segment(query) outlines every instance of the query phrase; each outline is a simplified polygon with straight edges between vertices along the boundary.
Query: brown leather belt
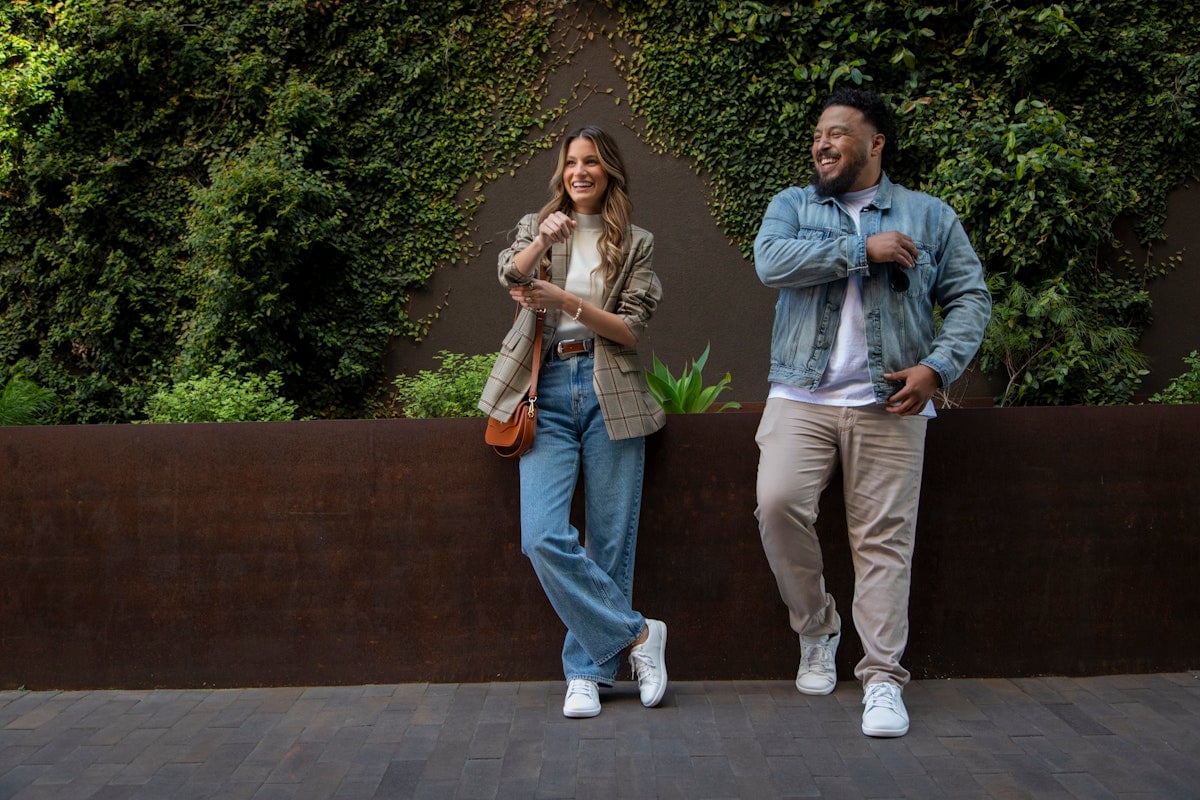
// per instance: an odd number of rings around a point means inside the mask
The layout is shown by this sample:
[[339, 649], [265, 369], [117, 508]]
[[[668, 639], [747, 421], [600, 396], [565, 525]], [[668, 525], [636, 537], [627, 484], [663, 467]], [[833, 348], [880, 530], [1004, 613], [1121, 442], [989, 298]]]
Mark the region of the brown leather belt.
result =
[[569, 358], [585, 353], [590, 356], [594, 354], [594, 338], [588, 338], [586, 339], [572, 339], [559, 341], [553, 349], [553, 351], [559, 360]]

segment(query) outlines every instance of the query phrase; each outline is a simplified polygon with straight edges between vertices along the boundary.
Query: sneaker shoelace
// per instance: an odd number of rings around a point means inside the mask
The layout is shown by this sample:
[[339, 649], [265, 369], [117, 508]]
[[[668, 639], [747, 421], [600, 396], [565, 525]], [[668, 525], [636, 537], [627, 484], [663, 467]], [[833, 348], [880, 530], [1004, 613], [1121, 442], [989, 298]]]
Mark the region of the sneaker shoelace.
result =
[[593, 694], [590, 684], [586, 681], [578, 680], [573, 680], [569, 683], [566, 698], [568, 700], [574, 695], [584, 695], [590, 699]]
[[630, 657], [636, 677], [639, 682], [652, 676], [655, 669], [656, 669], [653, 657], [647, 653], [638, 651], [631, 653]]
[[868, 710], [876, 706], [886, 708], [894, 712], [897, 711], [897, 701], [898, 693], [891, 689], [890, 685], [885, 683], [876, 683], [869, 687], [865, 701]]
[[804, 671], [808, 672], [813, 671], [818, 671], [825, 672], [828, 661], [832, 660], [832, 654], [830, 646], [827, 642], [826, 644], [811, 645], [804, 648]]

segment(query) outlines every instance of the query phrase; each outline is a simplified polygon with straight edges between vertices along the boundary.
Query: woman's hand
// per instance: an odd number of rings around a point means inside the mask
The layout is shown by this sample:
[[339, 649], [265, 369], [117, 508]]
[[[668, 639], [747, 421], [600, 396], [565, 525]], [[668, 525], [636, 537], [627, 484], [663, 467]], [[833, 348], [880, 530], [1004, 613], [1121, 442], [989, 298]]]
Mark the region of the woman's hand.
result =
[[539, 226], [538, 233], [528, 245], [514, 256], [514, 263], [521, 275], [526, 276], [536, 275], [539, 263], [545, 253], [555, 244], [567, 241], [575, 229], [576, 221], [564, 212], [552, 212]]
[[[571, 304], [571, 310], [574, 311], [578, 301], [561, 288], [550, 282], [538, 279], [534, 279], [528, 284], [513, 287], [509, 289], [510, 296], [523, 307], [538, 311], [544, 310], [548, 308], [557, 308], [562, 309]], [[573, 305], [568, 300], [575, 300]]]
[[550, 214], [539, 226], [539, 234], [546, 248], [558, 243], [564, 242], [570, 238], [577, 224], [575, 220], [563, 212], [557, 211]]

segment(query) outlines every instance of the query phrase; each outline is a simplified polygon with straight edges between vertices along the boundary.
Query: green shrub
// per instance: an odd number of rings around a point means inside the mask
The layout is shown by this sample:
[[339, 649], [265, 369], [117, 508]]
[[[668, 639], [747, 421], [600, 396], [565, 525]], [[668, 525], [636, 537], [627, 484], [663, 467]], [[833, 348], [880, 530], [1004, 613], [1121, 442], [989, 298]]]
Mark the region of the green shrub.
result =
[[283, 380], [277, 372], [269, 372], [265, 377], [255, 375], [239, 376], [214, 370], [205, 376], [185, 380], [155, 392], [146, 405], [146, 414], [150, 423], [202, 422], [277, 421], [291, 420], [295, 417], [297, 405], [278, 395]]
[[[646, 372], [647, 383], [651, 393], [667, 413], [700, 413], [709, 409], [720, 393], [730, 387], [731, 377], [728, 372], [717, 384], [707, 387], [703, 385], [702, 371], [710, 352], [710, 346], [706, 346], [701, 356], [692, 361], [691, 367], [685, 367], [678, 378], [673, 377], [666, 366], [654, 355], [652, 362], [652, 369]], [[736, 402], [727, 402], [717, 410], [740, 409], [740, 404]]]
[[401, 375], [394, 380], [396, 391], [396, 402], [403, 416], [415, 418], [464, 417], [485, 416], [476, 408], [487, 378], [496, 360], [497, 353], [468, 356], [441, 350], [436, 357], [442, 365], [435, 370], [421, 370], [415, 376]]
[[1184, 357], [1184, 362], [1189, 366], [1189, 370], [1171, 380], [1167, 387], [1149, 398], [1150, 403], [1175, 404], [1200, 404], [1200, 355], [1194, 349], [1189, 356]]
[[0, 426], [30, 425], [47, 424], [50, 420], [50, 415], [57, 403], [57, 398], [53, 391], [41, 387], [27, 379], [13, 376], [5, 385], [0, 394]]

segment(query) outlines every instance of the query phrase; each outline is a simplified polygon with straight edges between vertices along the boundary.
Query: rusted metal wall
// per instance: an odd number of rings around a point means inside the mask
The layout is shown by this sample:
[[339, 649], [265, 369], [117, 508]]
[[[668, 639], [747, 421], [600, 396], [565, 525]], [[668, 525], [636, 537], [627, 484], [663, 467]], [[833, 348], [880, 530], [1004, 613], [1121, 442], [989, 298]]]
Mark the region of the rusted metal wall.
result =
[[[383, 682], [556, 679], [562, 630], [518, 547], [516, 467], [482, 446], [482, 420], [379, 420], [211, 425], [138, 425], [0, 429], [0, 687], [58, 688], [307, 685]], [[1199, 560], [1200, 406], [1107, 408], [957, 409], [931, 423], [911, 610], [912, 632], [907, 662], [917, 677], [1101, 673], [1182, 670], [1200, 665], [1200, 595], [1195, 576]], [[794, 672], [798, 651], [760, 547], [753, 515], [757, 413], [672, 417], [665, 432], [651, 438], [635, 593], [638, 608], [670, 624], [670, 666], [673, 679], [786, 679]], [[822, 519], [829, 588], [847, 609], [852, 590], [839, 497], [828, 493]], [[838, 655], [844, 679], [860, 653], [850, 630]]]

